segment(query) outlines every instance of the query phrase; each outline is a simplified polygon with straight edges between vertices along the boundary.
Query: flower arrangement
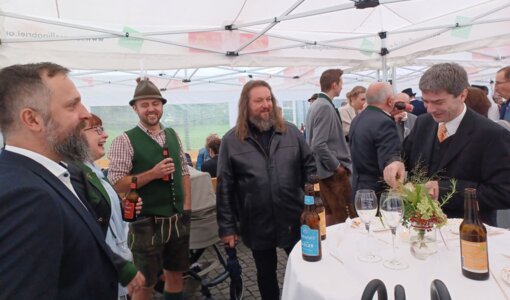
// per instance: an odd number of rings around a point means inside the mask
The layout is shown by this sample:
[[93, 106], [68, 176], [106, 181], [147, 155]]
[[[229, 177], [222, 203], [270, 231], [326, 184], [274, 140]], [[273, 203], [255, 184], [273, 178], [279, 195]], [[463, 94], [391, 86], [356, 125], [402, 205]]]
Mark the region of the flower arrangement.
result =
[[435, 178], [425, 176], [425, 172], [420, 166], [416, 166], [413, 170], [412, 175], [406, 183], [400, 185], [396, 190], [402, 195], [404, 207], [403, 224], [407, 226], [410, 222], [413, 226], [426, 229], [432, 227], [434, 224], [438, 229], [447, 223], [447, 217], [442, 210], [441, 207], [451, 199], [456, 190], [456, 179], [450, 179], [451, 187], [451, 191], [440, 200], [436, 200], [429, 194], [425, 183]]
[[429, 256], [437, 252], [436, 235], [435, 228], [439, 228], [447, 223], [447, 217], [440, 208], [452, 198], [456, 190], [456, 179], [450, 179], [451, 187], [451, 191], [444, 196], [439, 201], [433, 198], [429, 193], [426, 184], [428, 181], [437, 180], [437, 178], [427, 177], [425, 172], [418, 164], [413, 170], [412, 175], [407, 182], [397, 187], [396, 191], [402, 195], [404, 211], [402, 222], [405, 226], [411, 225], [410, 238], [411, 253], [414, 257], [424, 260]]

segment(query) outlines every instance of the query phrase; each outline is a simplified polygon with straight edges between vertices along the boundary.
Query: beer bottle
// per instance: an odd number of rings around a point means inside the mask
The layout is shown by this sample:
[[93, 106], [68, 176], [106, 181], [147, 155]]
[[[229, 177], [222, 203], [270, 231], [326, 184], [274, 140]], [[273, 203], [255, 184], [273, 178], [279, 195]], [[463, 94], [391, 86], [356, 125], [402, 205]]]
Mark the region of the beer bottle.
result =
[[325, 208], [322, 200], [320, 196], [319, 182], [318, 184], [318, 182], [313, 185], [314, 187], [314, 191], [313, 196], [314, 194], [314, 200], [316, 211], [319, 215], [320, 219], [320, 226], [321, 240], [325, 240], [326, 238], [326, 219]]
[[136, 213], [135, 208], [136, 204], [138, 201], [139, 196], [136, 190], [137, 188], [137, 177], [133, 175], [132, 180], [132, 181], [130, 185], [130, 190], [126, 195], [123, 202], [124, 202], [124, 206], [123, 217], [124, 221], [128, 222], [132, 222], [136, 220]]
[[476, 197], [476, 189], [470, 188], [465, 188], [464, 209], [464, 219], [459, 228], [460, 236], [461, 261], [462, 269], [462, 274], [466, 277], [475, 280], [485, 280], [489, 278], [488, 246], [487, 245], [487, 232], [485, 227], [479, 218], [478, 203]]
[[302, 255], [304, 260], [312, 262], [321, 260], [322, 254], [320, 235], [320, 220], [319, 216], [315, 210], [314, 200], [312, 196], [306, 195], [304, 198], [305, 205], [304, 210], [301, 216], [301, 235]]
[[[163, 156], [164, 158], [168, 158], [169, 156], [169, 152], [168, 147], [164, 147], [163, 150]], [[170, 176], [167, 174], [168, 175], [164, 175], [162, 178], [163, 181], [168, 181], [170, 180]]]
[[320, 219], [320, 228], [321, 240], [326, 240], [326, 218], [325, 209], [324, 205], [320, 196], [319, 179], [318, 175], [311, 175], [309, 179], [311, 183], [310, 186], [305, 185], [305, 192], [306, 194], [314, 197], [314, 202], [316, 211], [319, 215]]

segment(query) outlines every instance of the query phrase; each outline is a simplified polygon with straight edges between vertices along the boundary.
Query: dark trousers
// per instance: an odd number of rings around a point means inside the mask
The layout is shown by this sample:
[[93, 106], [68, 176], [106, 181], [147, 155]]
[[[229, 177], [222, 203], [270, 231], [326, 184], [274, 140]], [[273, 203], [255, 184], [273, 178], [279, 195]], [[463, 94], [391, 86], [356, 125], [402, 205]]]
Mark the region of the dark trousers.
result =
[[333, 223], [329, 225], [344, 222], [349, 217], [354, 218], [356, 215], [355, 211], [351, 203], [351, 187], [350, 180], [347, 173], [339, 174], [335, 172], [331, 177], [323, 179], [319, 181], [320, 190], [320, 194], [324, 204], [326, 215], [331, 215], [333, 219]]
[[[271, 249], [263, 250], [251, 250], [255, 261], [257, 272], [257, 280], [260, 293], [263, 300], [278, 300], [279, 298], [280, 291], [278, 283], [276, 271], [277, 271], [277, 256], [276, 247]], [[284, 248], [287, 255], [292, 251], [292, 247]]]

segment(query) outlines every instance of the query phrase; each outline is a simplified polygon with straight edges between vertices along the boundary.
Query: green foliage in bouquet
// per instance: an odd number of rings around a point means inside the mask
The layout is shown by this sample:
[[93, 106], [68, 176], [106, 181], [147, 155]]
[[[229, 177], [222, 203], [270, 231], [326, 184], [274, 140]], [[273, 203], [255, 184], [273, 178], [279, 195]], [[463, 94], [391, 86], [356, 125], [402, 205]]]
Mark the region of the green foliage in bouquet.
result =
[[440, 208], [452, 198], [456, 190], [456, 185], [457, 183], [455, 179], [450, 179], [451, 188], [450, 192], [443, 196], [440, 201], [433, 199], [425, 186], [426, 182], [434, 179], [426, 176], [425, 172], [420, 166], [416, 166], [413, 170], [412, 175], [406, 183], [400, 185], [397, 190], [402, 195], [404, 206], [403, 224], [407, 225], [410, 223], [424, 228], [434, 225], [439, 228], [446, 224], [447, 220], [447, 217]]

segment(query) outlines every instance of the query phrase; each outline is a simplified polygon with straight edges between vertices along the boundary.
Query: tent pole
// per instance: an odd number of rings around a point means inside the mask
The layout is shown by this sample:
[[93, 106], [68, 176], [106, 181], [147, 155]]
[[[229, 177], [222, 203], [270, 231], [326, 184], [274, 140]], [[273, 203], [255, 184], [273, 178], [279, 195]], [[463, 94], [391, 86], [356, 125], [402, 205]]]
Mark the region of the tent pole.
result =
[[[241, 51], [247, 47], [267, 32], [272, 28], [278, 23], [275, 17], [275, 21], [266, 26], [263, 30], [257, 33], [253, 38], [246, 42], [237, 49], [236, 52], [240, 52]], [[304, 2], [304, 0], [298, 0], [297, 2], [293, 4], [290, 8], [283, 13], [280, 17], [286, 16], [288, 15]]]
[[[231, 24], [231, 30], [238, 29], [244, 27], [248, 27], [276, 22], [280, 22], [290, 20], [306, 17], [324, 14], [330, 13], [343, 10], [351, 9], [355, 8], [353, 1], [352, 3], [342, 4], [315, 10], [308, 11], [304, 12], [281, 17], [282, 18], [273, 18], [244, 23], [238, 24]], [[410, 1], [412, 0], [380, 0], [380, 4], [385, 4]]]
[[389, 53], [388, 49], [386, 47], [386, 41], [387, 33], [388, 32], [384, 31], [383, 32], [379, 32], [379, 36], [381, 40], [381, 50], [379, 54], [381, 55], [382, 73], [382, 78], [383, 82], [387, 82], [388, 80], [387, 58], [387, 56], [388, 52]]
[[321, 9], [313, 10], [306, 12], [295, 14], [288, 16], [283, 16], [279, 18], [275, 17], [273, 18], [244, 23], [238, 24], [232, 24], [232, 30], [239, 29], [244, 27], [248, 27], [276, 22], [279, 22], [299, 18], [330, 13], [343, 10], [350, 9], [354, 8], [354, 3], [345, 4], [328, 7]]
[[393, 92], [396, 93], [397, 89], [397, 84], [396, 67], [394, 66], [392, 66], [392, 80], [391, 78]]

